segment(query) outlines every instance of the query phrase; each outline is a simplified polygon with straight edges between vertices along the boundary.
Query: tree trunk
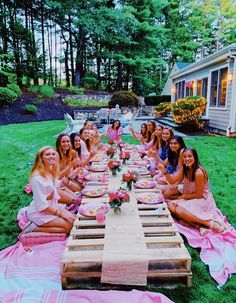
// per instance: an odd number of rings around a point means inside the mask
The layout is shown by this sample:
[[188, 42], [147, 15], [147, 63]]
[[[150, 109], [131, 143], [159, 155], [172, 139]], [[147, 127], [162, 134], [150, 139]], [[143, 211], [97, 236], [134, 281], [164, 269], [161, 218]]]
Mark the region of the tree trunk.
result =
[[71, 68], [71, 73], [72, 81], [72, 85], [75, 85], [76, 87], [75, 80], [75, 76], [74, 65], [73, 50], [72, 32], [71, 25], [71, 18], [69, 14], [69, 38], [70, 48], [70, 52]]
[[37, 59], [36, 46], [35, 39], [34, 22], [33, 8], [33, 4], [30, 0], [30, 15], [31, 23], [32, 41], [32, 53], [33, 61], [32, 59], [33, 69], [33, 75], [34, 85], [39, 85], [38, 78], [38, 68]]
[[47, 77], [46, 74], [46, 59], [45, 42], [45, 38], [44, 25], [45, 27], [44, 22], [44, 0], [41, 0], [41, 25], [42, 41], [43, 58], [43, 83], [46, 84]]
[[68, 43], [68, 41], [66, 41], [65, 57], [65, 69], [66, 79], [66, 83], [67, 87], [70, 87], [70, 78], [69, 67], [68, 56], [69, 58], [68, 46], [69, 48]]
[[122, 64], [119, 60], [117, 63], [117, 77], [115, 86], [115, 90], [117, 91], [121, 90], [122, 86]]

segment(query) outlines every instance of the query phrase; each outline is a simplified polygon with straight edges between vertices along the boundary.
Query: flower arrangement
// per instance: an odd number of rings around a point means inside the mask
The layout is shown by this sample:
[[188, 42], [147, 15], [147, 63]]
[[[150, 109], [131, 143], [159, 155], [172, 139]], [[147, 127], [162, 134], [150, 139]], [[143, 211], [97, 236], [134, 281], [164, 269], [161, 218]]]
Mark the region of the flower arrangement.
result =
[[122, 177], [122, 181], [127, 183], [127, 187], [130, 191], [132, 189], [132, 185], [133, 181], [135, 183], [137, 180], [139, 176], [140, 175], [136, 172], [132, 170], [128, 171], [128, 172], [123, 174]]
[[119, 156], [121, 157], [119, 158], [123, 160], [123, 164], [125, 164], [126, 160], [128, 160], [130, 157], [130, 153], [128, 152], [123, 152], [121, 151]]
[[107, 152], [106, 152], [109, 157], [112, 158], [113, 158], [115, 153], [115, 149], [111, 146], [107, 149]]
[[121, 188], [120, 188], [116, 191], [111, 191], [109, 194], [109, 202], [110, 208], [113, 208], [115, 213], [117, 213], [121, 212], [121, 208], [120, 208], [122, 204], [130, 201], [130, 197], [126, 190]]
[[113, 175], [115, 176], [121, 169], [120, 165], [121, 163], [119, 160], [115, 161], [114, 160], [110, 160], [108, 163], [108, 167], [112, 173], [112, 175]]

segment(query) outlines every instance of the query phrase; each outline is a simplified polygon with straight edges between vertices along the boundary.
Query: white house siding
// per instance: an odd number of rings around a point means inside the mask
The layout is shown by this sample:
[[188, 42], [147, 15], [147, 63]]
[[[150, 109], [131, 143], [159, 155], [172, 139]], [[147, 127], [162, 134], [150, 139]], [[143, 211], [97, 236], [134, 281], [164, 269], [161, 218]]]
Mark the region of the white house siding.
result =
[[[211, 71], [219, 69], [228, 65], [227, 64], [226, 62], [221, 62], [216, 64], [201, 69], [201, 70], [190, 73], [189, 74], [186, 70], [186, 74], [180, 77], [173, 79], [173, 84], [184, 80], [186, 82], [190, 81], [196, 81], [200, 79], [207, 78], [208, 78], [208, 88], [207, 92], [208, 92], [207, 96], [208, 108], [206, 115], [209, 120], [209, 126], [215, 128], [225, 131], [226, 131], [229, 124], [230, 117], [231, 103], [232, 87], [231, 85], [227, 87], [226, 107], [224, 108], [217, 108], [209, 107], [210, 105], [210, 99], [211, 77]], [[196, 89], [195, 87], [194, 95], [196, 95]], [[196, 86], [196, 82], [195, 82], [195, 86]]]
[[215, 128], [226, 131], [229, 125], [230, 117], [231, 103], [232, 87], [231, 85], [227, 87], [227, 94], [226, 103], [226, 107], [222, 109], [220, 108], [209, 108], [208, 114], [209, 122], [209, 126]]

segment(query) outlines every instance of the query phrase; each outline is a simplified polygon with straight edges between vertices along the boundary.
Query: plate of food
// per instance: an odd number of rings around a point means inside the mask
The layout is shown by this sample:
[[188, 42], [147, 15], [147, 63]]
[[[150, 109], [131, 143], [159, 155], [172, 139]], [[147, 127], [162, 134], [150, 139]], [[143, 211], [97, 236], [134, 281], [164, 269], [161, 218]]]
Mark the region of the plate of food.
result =
[[147, 169], [145, 168], [141, 168], [137, 171], [139, 175], [149, 175], [150, 173], [151, 172]]
[[82, 190], [82, 194], [88, 197], [100, 197], [106, 194], [107, 190], [107, 188], [103, 188], [87, 189], [86, 188]]
[[134, 182], [134, 186], [137, 188], [144, 189], [150, 189], [155, 187], [156, 186], [156, 182], [155, 181], [147, 180], [138, 180], [135, 184]]
[[79, 213], [84, 216], [93, 217], [95, 217], [98, 212], [103, 211], [105, 213], [109, 211], [110, 207], [109, 205], [101, 202], [89, 202], [91, 203], [84, 204], [79, 207]]
[[150, 162], [146, 160], [135, 160], [134, 163], [136, 165], [144, 166], [148, 164]]
[[160, 193], [141, 193], [143, 194], [139, 193], [141, 194], [136, 195], [137, 200], [142, 203], [149, 204], [155, 204], [160, 203], [164, 201], [164, 198], [162, 194]]
[[85, 180], [90, 181], [100, 181], [104, 179], [105, 177], [105, 175], [103, 174], [96, 174], [90, 173], [84, 176], [84, 178]]
[[105, 165], [98, 165], [96, 166], [91, 166], [90, 169], [91, 171], [98, 172], [103, 172], [107, 170], [109, 168]]

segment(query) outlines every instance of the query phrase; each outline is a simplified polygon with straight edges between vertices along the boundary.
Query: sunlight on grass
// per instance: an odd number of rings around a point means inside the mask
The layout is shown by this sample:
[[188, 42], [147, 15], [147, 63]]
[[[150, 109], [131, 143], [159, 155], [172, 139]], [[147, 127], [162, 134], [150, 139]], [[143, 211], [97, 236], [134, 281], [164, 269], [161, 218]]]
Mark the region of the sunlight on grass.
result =
[[[0, 212], [1, 216], [0, 233], [0, 249], [6, 247], [16, 242], [19, 230], [16, 223], [16, 215], [19, 208], [28, 205], [31, 200], [31, 196], [26, 195], [23, 190], [28, 178], [32, 162], [38, 149], [44, 145], [50, 145], [55, 146], [56, 134], [65, 129], [65, 125], [64, 121], [49, 121], [24, 124], [17, 124], [5, 126], [0, 126], [1, 133], [0, 162], [0, 168], [1, 172], [0, 179]], [[207, 170], [209, 174], [211, 189], [216, 200], [217, 205], [227, 217], [231, 224], [236, 225], [236, 209], [235, 205], [236, 187], [236, 140], [222, 137], [212, 137], [198, 136], [196, 137], [190, 137], [185, 139], [187, 146], [194, 146], [198, 151], [200, 160]], [[210, 303], [231, 303], [236, 302], [236, 277], [234, 276], [228, 281], [221, 291], [217, 291], [216, 284], [211, 278], [207, 267], [200, 260], [199, 255], [199, 251], [186, 245], [192, 257], [193, 284], [192, 288], [179, 287], [175, 289], [166, 289], [160, 288], [155, 284], [151, 284], [145, 289], [161, 292], [177, 303], [199, 302]], [[138, 143], [130, 136], [125, 136], [125, 141], [132, 143]]]

